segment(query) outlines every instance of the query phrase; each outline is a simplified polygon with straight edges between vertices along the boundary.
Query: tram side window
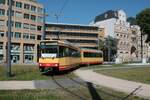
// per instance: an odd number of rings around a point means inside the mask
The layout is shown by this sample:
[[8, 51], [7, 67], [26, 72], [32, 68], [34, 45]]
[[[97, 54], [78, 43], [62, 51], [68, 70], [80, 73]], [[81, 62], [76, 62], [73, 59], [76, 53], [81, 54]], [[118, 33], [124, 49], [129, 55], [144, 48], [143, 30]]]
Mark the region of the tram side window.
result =
[[61, 46], [59, 48], [59, 57], [65, 57], [67, 55], [65, 54], [66, 48], [65, 47]]
[[99, 53], [99, 57], [103, 57], [102, 53]]
[[80, 52], [79, 52], [76, 50], [68, 48], [61, 46], [59, 48], [59, 57], [80, 57]]
[[79, 51], [76, 51], [76, 57], [81, 57], [81, 55]]
[[102, 57], [102, 53], [96, 53], [84, 52], [84, 57]]
[[73, 57], [80, 57], [80, 52], [78, 50], [70, 49], [70, 56]]

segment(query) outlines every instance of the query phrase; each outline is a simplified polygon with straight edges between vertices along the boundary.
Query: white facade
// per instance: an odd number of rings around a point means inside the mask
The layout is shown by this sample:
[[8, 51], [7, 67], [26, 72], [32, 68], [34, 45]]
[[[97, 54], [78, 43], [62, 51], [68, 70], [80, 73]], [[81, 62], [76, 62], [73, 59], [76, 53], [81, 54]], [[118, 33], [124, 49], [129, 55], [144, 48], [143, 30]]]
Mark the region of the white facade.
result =
[[126, 22], [127, 17], [125, 12], [122, 10], [118, 10], [118, 16], [119, 20]]
[[[101, 28], [105, 28], [105, 33], [104, 37], [112, 36], [112, 37], [117, 39], [118, 41], [118, 42], [117, 49], [118, 47], [117, 54], [117, 61], [124, 62], [135, 61], [139, 60], [141, 48], [140, 47], [140, 36], [141, 34], [140, 27], [136, 25], [132, 26], [131, 26], [129, 22], [127, 22], [127, 18], [126, 14], [123, 10], [119, 10], [117, 11], [112, 11], [112, 13], [108, 15], [107, 12], [101, 15], [100, 16], [100, 21], [96, 21], [93, 25]], [[147, 44], [144, 43], [144, 40], [143, 43], [143, 52], [145, 58], [149, 57], [145, 55], [148, 55], [148, 49]], [[144, 39], [145, 41], [145, 37], [143, 37], [143, 41]], [[109, 16], [109, 18], [107, 18], [105, 17]], [[112, 18], [110, 17], [111, 15], [112, 17]], [[104, 17], [104, 19], [101, 18]], [[132, 32], [135, 31], [134, 33]], [[105, 16], [106, 14], [107, 16]]]
[[[132, 41], [132, 46], [136, 47], [136, 52], [135, 50], [136, 58], [138, 61], [141, 61], [141, 34], [140, 27], [137, 25], [132, 25], [131, 28], [132, 32], [133, 30], [132, 35], [132, 39], [131, 37]], [[146, 34], [145, 36], [144, 34], [142, 37], [143, 52], [143, 59], [147, 60], [147, 62], [150, 56], [149, 53], [149, 45], [150, 44], [146, 43], [145, 42], [147, 38]], [[135, 39], [135, 41], [132, 40]], [[133, 56], [132, 57], [133, 59]]]
[[102, 28], [106, 29], [104, 30], [105, 34], [104, 37], [109, 37], [107, 36], [115, 37], [114, 30], [116, 20], [117, 19], [114, 18], [110, 19], [98, 22], [92, 25], [97, 26], [101, 28]]

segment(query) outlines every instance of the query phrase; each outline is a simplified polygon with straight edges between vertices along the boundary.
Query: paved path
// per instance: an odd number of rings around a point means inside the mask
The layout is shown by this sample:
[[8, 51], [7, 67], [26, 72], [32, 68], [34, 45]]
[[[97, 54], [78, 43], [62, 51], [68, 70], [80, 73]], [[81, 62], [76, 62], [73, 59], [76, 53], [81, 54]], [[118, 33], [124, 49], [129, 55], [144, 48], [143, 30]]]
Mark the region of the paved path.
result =
[[[81, 84], [78, 84], [71, 80], [66, 78], [67, 79], [56, 79], [56, 80], [58, 84], [55, 84], [57, 83], [53, 80], [44, 80], [28, 81], [0, 81], [0, 90], [14, 90], [29, 89], [52, 89], [59, 88], [61, 87], [57, 85], [60, 84], [62, 84], [60, 85], [66, 88], [73, 87], [77, 87]], [[81, 83], [84, 83], [84, 81], [82, 81], [82, 80], [78, 78], [76, 78], [72, 79]]]
[[148, 98], [150, 99], [150, 85], [141, 83], [134, 82], [120, 79], [107, 76], [97, 73], [92, 70], [77, 70], [76, 69], [75, 74], [85, 81], [94, 83], [95, 84], [103, 86], [114, 89], [120, 91], [128, 93], [130, 93], [137, 88], [137, 87], [142, 86], [136, 93], [136, 95], [143, 97]]

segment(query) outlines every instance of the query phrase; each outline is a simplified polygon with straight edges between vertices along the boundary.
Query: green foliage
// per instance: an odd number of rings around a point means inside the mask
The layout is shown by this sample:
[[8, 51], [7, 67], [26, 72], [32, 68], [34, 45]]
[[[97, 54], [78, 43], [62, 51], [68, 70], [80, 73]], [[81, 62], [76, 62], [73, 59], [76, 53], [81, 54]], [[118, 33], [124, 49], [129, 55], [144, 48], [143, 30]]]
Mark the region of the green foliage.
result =
[[132, 25], [137, 25], [137, 22], [135, 17], [130, 17], [126, 19], [128, 20], [127, 21]]
[[147, 34], [148, 36], [147, 40], [146, 41], [146, 42], [150, 41], [150, 8], [146, 8], [148, 9], [145, 9], [138, 14], [137, 15], [136, 17], [137, 23], [141, 28], [143, 30], [144, 34]]
[[5, 0], [0, 0], [0, 4], [5, 4]]
[[111, 49], [112, 50], [117, 50], [117, 39], [110, 36], [108, 36], [105, 41], [105, 42], [104, 46]]
[[102, 50], [104, 49], [104, 40], [100, 39], [99, 40], [99, 49]]
[[106, 61], [110, 60], [108, 58], [110, 57], [111, 62], [112, 61], [114, 56], [116, 55], [117, 51], [117, 46], [118, 40], [110, 36], [106, 37], [108, 38], [104, 38], [106, 39], [102, 41], [103, 40], [100, 40], [99, 45], [100, 49], [104, 52], [104, 60]]

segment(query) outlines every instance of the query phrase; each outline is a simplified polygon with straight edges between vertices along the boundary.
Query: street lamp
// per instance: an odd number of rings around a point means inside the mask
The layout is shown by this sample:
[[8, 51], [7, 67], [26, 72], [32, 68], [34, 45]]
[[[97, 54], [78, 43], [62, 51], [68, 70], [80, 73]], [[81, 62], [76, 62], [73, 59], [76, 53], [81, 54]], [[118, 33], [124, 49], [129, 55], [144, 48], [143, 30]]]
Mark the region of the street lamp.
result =
[[143, 64], [143, 28], [141, 31], [141, 61]]
[[8, 0], [9, 5], [8, 10], [8, 30], [7, 43], [7, 48], [6, 55], [7, 69], [7, 75], [8, 77], [12, 76], [11, 69], [11, 27], [12, 23], [11, 25], [12, 21], [12, 17], [11, 19], [12, 11], [12, 0]]

